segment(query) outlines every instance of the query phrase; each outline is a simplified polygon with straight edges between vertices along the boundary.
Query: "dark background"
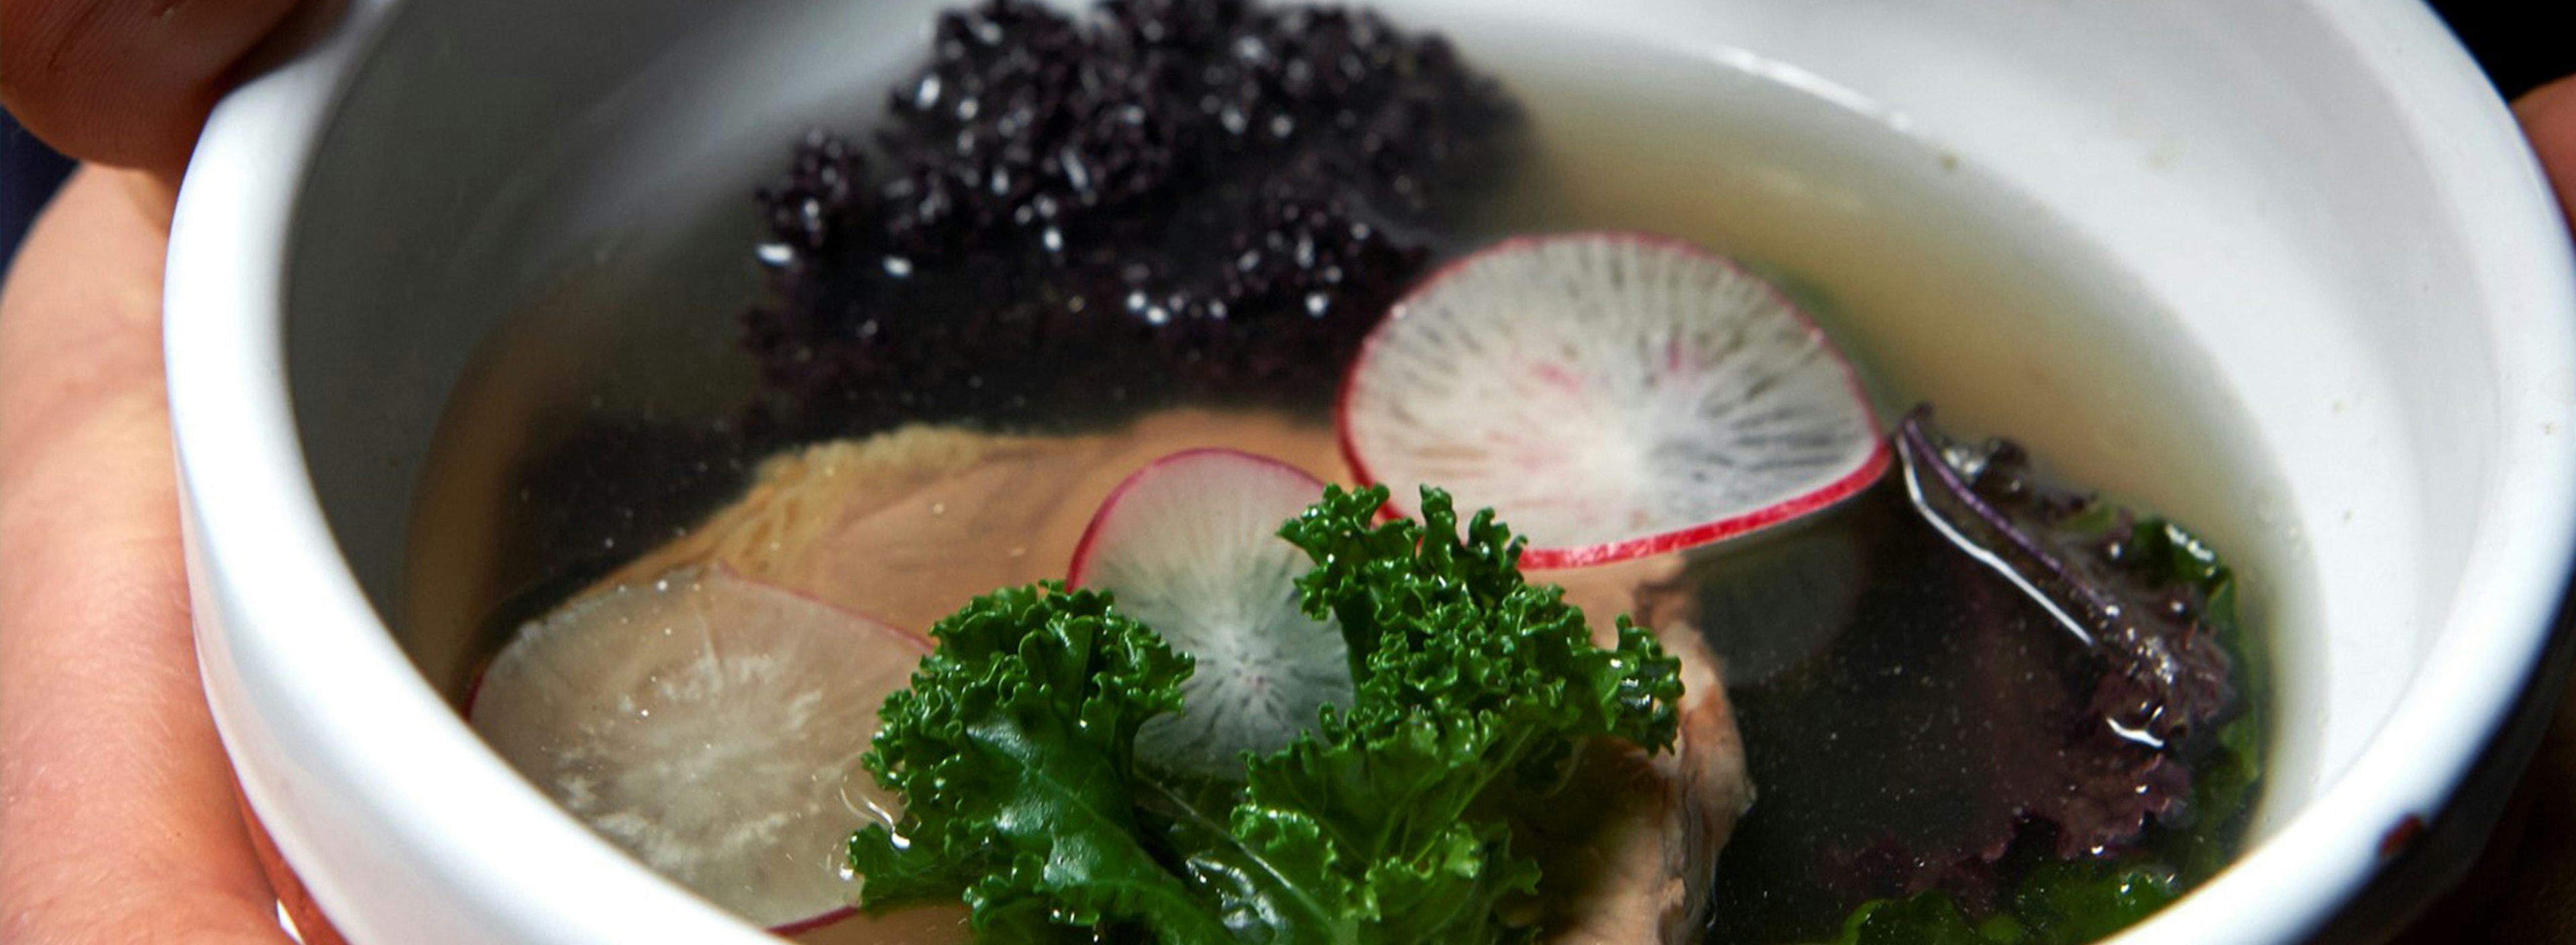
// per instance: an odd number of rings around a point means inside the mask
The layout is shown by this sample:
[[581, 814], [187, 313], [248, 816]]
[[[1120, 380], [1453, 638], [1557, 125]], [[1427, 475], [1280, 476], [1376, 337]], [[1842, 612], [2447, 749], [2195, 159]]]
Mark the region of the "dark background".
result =
[[2576, 30], [2566, 25], [2570, 14], [2576, 14], [2576, 4], [2565, 0], [2457, 0], [2432, 4], [2478, 59], [2499, 91], [2509, 99], [2556, 78], [2576, 73]]
[[17, 242], [31, 218], [70, 168], [70, 164], [27, 133], [6, 112], [0, 112], [0, 260], [13, 259]]

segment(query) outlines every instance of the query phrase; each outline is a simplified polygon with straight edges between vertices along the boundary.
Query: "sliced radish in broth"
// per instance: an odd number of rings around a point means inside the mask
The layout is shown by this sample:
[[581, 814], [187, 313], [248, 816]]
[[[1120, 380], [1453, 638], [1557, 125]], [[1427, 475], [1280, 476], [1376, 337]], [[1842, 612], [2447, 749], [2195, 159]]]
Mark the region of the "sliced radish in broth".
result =
[[1153, 462], [1119, 485], [1095, 515], [1075, 555], [1069, 581], [1077, 586], [1112, 592], [1117, 610], [1133, 617], [1197, 660], [1181, 714], [1153, 719], [1138, 733], [1139, 760], [1166, 770], [1239, 780], [1244, 774], [1241, 752], [1267, 753], [1283, 747], [1301, 730], [1315, 725], [1322, 705], [1349, 706], [1353, 692], [1347, 648], [1335, 621], [1316, 621], [1299, 611], [1294, 580], [1312, 568], [1304, 553], [1276, 535], [1283, 524], [1319, 499], [1325, 484], [1283, 463], [1231, 450], [1207, 449], [1175, 454]]
[[1751, 531], [1828, 506], [1877, 479], [1890, 462], [1885, 438], [1852, 370], [1818, 328], [1773, 287], [1732, 261], [1676, 240], [1639, 234], [1587, 233], [1511, 240], [1449, 266], [1399, 304], [1366, 342], [1342, 392], [1339, 421], [1344, 452], [1360, 477], [1389, 484], [1397, 510], [1412, 514], [1421, 484], [1446, 487], [1462, 508], [1492, 507], [1533, 543], [1522, 562], [1529, 568], [1577, 567], [1675, 550]]
[[515, 768], [588, 826], [665, 875], [755, 923], [781, 930], [807, 930], [845, 915], [852, 886], [843, 876], [845, 843], [852, 830], [895, 815], [900, 800], [880, 790], [861, 764], [885, 696], [903, 686], [929, 646], [927, 641], [795, 593], [718, 570], [682, 570], [653, 583], [620, 586], [584, 597], [524, 628], [483, 673], [467, 709], [470, 723]]

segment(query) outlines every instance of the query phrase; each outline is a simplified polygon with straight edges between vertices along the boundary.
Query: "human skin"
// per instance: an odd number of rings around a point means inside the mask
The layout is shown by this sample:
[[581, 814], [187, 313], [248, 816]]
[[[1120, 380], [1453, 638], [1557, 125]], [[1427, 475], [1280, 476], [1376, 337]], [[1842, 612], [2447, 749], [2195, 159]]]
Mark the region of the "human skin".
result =
[[0, 298], [0, 940], [29, 943], [131, 941], [274, 942], [278, 937], [272, 900], [235, 805], [232, 781], [199, 689], [182, 574], [158, 335], [162, 223], [139, 205], [131, 188], [156, 186], [119, 171], [81, 171], [31, 235]]
[[2515, 103], [2515, 111], [2543, 166], [2551, 178], [2562, 208], [2576, 208], [2576, 76], [2571, 76], [2531, 92]]
[[[54, 147], [90, 162], [48, 208], [0, 287], [0, 943], [277, 943], [276, 889], [254, 843], [202, 696], [188, 620], [159, 334], [161, 271], [176, 180], [206, 111], [266, 38], [314, 11], [283, 0], [0, 0], [0, 102]], [[2576, 204], [2576, 79], [2533, 92], [2517, 108], [2565, 203]]]
[[280, 943], [275, 888], [269, 883], [199, 687], [183, 577], [159, 332], [161, 271], [176, 183], [204, 114], [266, 37], [291, 24], [298, 0], [0, 0], [0, 104], [55, 148], [89, 162], [47, 208], [0, 284], [0, 943]]

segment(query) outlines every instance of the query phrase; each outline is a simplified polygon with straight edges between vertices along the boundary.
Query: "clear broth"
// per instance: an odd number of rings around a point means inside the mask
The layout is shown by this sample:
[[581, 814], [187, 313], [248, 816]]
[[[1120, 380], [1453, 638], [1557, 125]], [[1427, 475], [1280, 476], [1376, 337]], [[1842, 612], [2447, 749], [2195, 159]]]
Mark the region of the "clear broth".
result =
[[[1473, 61], [1508, 84], [1532, 119], [1536, 148], [1518, 183], [1458, 241], [1470, 246], [1507, 233], [1611, 228], [1665, 232], [1749, 261], [1801, 298], [1860, 367], [1886, 417], [1929, 401], [1952, 432], [2014, 437], [2063, 477], [2193, 526], [2236, 565], [2250, 644], [2296, 654], [2304, 602], [2294, 542], [2271, 522], [2282, 491], [2211, 370], [2149, 292], [2062, 223], [1887, 115], [1811, 76], [1746, 56], [1713, 56], [1483, 25], [1452, 31]], [[679, 225], [610, 232], [559, 264], [482, 351], [451, 400], [418, 495], [397, 631], [434, 681], [461, 697], [476, 666], [515, 626], [654, 546], [685, 536], [699, 518], [734, 497], [762, 457], [745, 454], [735, 422], [755, 391], [750, 362], [734, 345], [738, 313], [759, 296], [749, 185], [673, 210]], [[1054, 577], [1071, 549], [1024, 548], [1033, 577]], [[879, 100], [871, 87], [826, 124], [854, 127]], [[749, 169], [763, 179], [785, 161], [784, 139]], [[1321, 435], [1329, 418], [1293, 417]], [[1098, 499], [1066, 494], [1082, 514]]]

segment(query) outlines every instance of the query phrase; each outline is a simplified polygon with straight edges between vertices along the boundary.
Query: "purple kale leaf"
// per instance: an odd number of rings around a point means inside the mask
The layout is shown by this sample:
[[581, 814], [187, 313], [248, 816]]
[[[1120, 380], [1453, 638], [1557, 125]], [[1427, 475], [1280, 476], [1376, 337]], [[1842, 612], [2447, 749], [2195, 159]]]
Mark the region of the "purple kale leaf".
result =
[[[2245, 712], [2226, 648], [2234, 622], [2229, 572], [2207, 548], [2171, 524], [2040, 481], [2025, 453], [2009, 443], [1959, 445], [1940, 435], [1919, 412], [1894, 434], [1902, 462], [1895, 474], [1798, 532], [1693, 562], [1670, 596], [1701, 601], [1699, 612], [1678, 615], [1719, 641], [1831, 638], [1799, 662], [1731, 687], [1761, 798], [1719, 863], [1719, 931], [1736, 940], [1827, 938], [1857, 902], [1944, 892], [1975, 916], [1991, 914], [2038, 863], [2110, 864], [2169, 858], [2164, 836], [2198, 818], [2194, 772], [2218, 754], [2219, 729]], [[1716, 602], [1769, 600], [1710, 586], [1749, 568], [1727, 561], [1827, 541], [1847, 543], [1861, 575], [1839, 583], [1853, 599], [1835, 606], [1725, 608]], [[1823, 616], [1840, 621], [1831, 628], [1782, 625]]]
[[2080, 642], [2100, 675], [2066, 730], [2054, 774], [2062, 789], [2046, 791], [2048, 775], [2036, 775], [2029, 787], [2043, 789], [2022, 803], [2022, 815], [2056, 826], [2058, 856], [2097, 855], [2135, 840], [2149, 818], [2189, 799], [2190, 776], [2176, 755], [2233, 709], [2232, 661], [2203, 615], [2223, 566], [2181, 530], [2082, 495], [2046, 489], [2035, 483], [2026, 453], [2008, 442], [1972, 448], [1950, 442], [1928, 426], [1928, 411], [1917, 411], [1896, 432], [1909, 497], [1929, 524], [1971, 558], [2005, 580]]

